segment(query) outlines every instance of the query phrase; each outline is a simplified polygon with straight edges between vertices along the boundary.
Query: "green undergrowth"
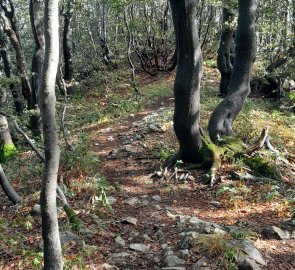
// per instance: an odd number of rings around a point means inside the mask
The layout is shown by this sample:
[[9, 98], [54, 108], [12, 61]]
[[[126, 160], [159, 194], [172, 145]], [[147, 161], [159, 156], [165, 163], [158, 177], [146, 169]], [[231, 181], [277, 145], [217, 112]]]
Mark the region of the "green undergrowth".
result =
[[5, 144], [1, 146], [0, 153], [0, 163], [4, 163], [10, 159], [16, 156], [17, 152], [17, 150], [14, 144]]

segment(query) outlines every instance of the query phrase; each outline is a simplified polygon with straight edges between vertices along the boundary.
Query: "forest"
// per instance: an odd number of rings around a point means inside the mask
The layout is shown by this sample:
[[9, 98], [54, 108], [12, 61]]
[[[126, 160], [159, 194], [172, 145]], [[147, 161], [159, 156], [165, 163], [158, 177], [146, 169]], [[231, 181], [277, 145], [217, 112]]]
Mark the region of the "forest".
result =
[[7, 270], [35, 269], [54, 270], [68, 269], [133, 270], [277, 270], [295, 269], [295, 0], [289, 0], [48, 0], [0, 0], [0, 269]]

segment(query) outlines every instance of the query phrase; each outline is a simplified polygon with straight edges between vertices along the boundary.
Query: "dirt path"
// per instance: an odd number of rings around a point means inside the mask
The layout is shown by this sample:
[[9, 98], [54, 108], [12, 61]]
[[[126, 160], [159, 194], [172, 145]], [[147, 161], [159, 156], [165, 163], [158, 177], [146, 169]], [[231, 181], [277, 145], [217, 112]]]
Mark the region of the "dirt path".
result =
[[[258, 234], [263, 226], [279, 224], [285, 217], [278, 217], [280, 205], [274, 202], [256, 203], [249, 203], [243, 198], [238, 199], [236, 207], [230, 208], [226, 199], [217, 196], [216, 192], [220, 187], [216, 186], [212, 188], [202, 184], [198, 181], [205, 172], [193, 171], [191, 180], [180, 183], [169, 181], [162, 183], [151, 177], [159, 163], [158, 157], [160, 152], [155, 150], [159, 143], [170, 139], [172, 133], [171, 128], [163, 132], [160, 127], [150, 126], [153, 121], [149, 121], [149, 115], [160, 114], [166, 109], [160, 107], [172, 107], [172, 99], [166, 98], [149, 106], [142, 112], [132, 115], [127, 119], [108, 128], [93, 132], [92, 137], [94, 148], [100, 160], [99, 167], [100, 174], [106, 178], [111, 185], [120, 185], [121, 192], [112, 192], [111, 197], [116, 200], [112, 205], [114, 223], [99, 236], [104, 237], [99, 244], [98, 256], [100, 260], [110, 265], [114, 265], [120, 269], [160, 269], [163, 264], [163, 255], [168, 246], [175, 252], [179, 252], [181, 237], [174, 216], [179, 215], [187, 215], [214, 222], [230, 225], [246, 226]], [[267, 263], [262, 269], [295, 269], [295, 241], [263, 240], [258, 238], [255, 243], [256, 247], [261, 251]], [[200, 251], [190, 252], [186, 260], [185, 266], [190, 267], [205, 255]], [[130, 249], [130, 244], [141, 244], [140, 248], [148, 249], [143, 252]], [[216, 266], [216, 259], [211, 258], [212, 263], [208, 263], [207, 267]], [[257, 196], [254, 192], [251, 196]]]

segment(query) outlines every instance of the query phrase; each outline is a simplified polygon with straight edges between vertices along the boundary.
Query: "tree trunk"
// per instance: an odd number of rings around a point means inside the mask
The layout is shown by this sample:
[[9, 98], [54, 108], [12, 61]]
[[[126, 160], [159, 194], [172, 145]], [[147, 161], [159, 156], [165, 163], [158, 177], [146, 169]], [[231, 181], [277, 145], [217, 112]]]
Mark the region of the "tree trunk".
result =
[[223, 97], [227, 94], [232, 72], [233, 66], [233, 62], [234, 58], [233, 56], [232, 47], [234, 31], [232, 24], [234, 19], [234, 14], [233, 9], [223, 8], [223, 27], [218, 51], [217, 62], [217, 66], [219, 70], [221, 75], [220, 85], [219, 87], [220, 93]]
[[[9, 56], [6, 46], [6, 43], [4, 33], [2, 27], [0, 27], [0, 54], [3, 61], [4, 71], [5, 74], [7, 78], [11, 78], [11, 68]], [[24, 109], [24, 106], [23, 101], [21, 96], [21, 92], [19, 91], [17, 87], [16, 88], [12, 82], [10, 85], [10, 90], [11, 90], [14, 101], [15, 106], [15, 110], [17, 114], [22, 114]]]
[[[7, 119], [5, 115], [0, 114], [0, 162], [3, 163], [8, 159], [11, 157], [15, 156], [16, 152], [16, 148], [12, 140], [9, 128]], [[2, 89], [0, 89], [0, 108], [3, 109], [7, 103], [7, 99], [6, 92]]]
[[30, 0], [30, 17], [31, 25], [35, 43], [35, 48], [32, 60], [32, 69], [31, 67], [32, 73], [32, 103], [34, 106], [38, 104], [39, 90], [41, 82], [42, 67], [44, 56], [44, 34], [42, 28], [42, 22], [40, 16], [40, 12], [44, 4], [37, 0]]
[[72, 52], [72, 28], [71, 24], [73, 12], [73, 0], [68, 0], [67, 3], [67, 9], [63, 16], [64, 16], [64, 22], [63, 43], [63, 47], [64, 61], [65, 65], [64, 80], [67, 82], [71, 82], [73, 79], [73, 73]]
[[4, 31], [7, 35], [8, 36], [13, 47], [15, 51], [16, 59], [16, 65], [19, 75], [21, 81], [22, 89], [22, 93], [24, 97], [28, 102], [28, 107], [32, 109], [31, 96], [31, 86], [29, 80], [29, 76], [28, 78], [26, 63], [25, 58], [20, 44], [16, 34], [11, 27], [10, 24], [5, 16], [1, 16], [4, 23]]
[[21, 198], [20, 197], [16, 192], [6, 176], [1, 164], [0, 165], [0, 184], [3, 190], [7, 196], [11, 201], [15, 205], [21, 202]]
[[241, 110], [245, 100], [250, 91], [250, 81], [253, 63], [255, 59], [256, 49], [255, 32], [254, 28], [256, 7], [256, 0], [239, 0], [239, 8], [238, 27], [236, 41], [236, 57], [228, 93], [224, 100], [217, 106], [210, 117], [208, 129], [210, 137], [213, 142], [217, 142], [219, 136], [230, 136], [234, 135], [232, 128], [233, 122]]
[[177, 55], [177, 70], [174, 87], [175, 104], [174, 117], [174, 129], [180, 145], [179, 153], [177, 158], [187, 162], [199, 162], [203, 160], [199, 152], [202, 146], [202, 138], [200, 132], [200, 82], [202, 74], [202, 55], [200, 47], [196, 14], [196, 0], [170, 0], [173, 18], [176, 39]]
[[59, 57], [58, 12], [58, 0], [45, 0], [44, 18], [45, 40], [45, 50], [41, 84], [39, 105], [42, 119], [44, 136], [45, 152], [45, 163], [41, 187], [41, 194], [40, 199], [42, 219], [42, 233], [44, 244], [44, 270], [58, 270], [62, 269], [62, 254], [59, 233], [56, 200], [57, 176], [58, 172], [60, 151], [59, 148], [56, 122], [55, 115], [56, 111], [55, 106], [55, 83]]

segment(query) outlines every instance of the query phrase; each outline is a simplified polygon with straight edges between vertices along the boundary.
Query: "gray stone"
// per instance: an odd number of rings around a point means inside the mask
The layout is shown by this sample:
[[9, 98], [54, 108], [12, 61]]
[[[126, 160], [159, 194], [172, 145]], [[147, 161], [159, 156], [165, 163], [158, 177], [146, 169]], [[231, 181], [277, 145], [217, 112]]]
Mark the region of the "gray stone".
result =
[[184, 265], [186, 262], [185, 260], [181, 259], [178, 257], [174, 255], [169, 255], [171, 256], [167, 256], [164, 260], [164, 266], [168, 267], [172, 267]]
[[111, 196], [108, 196], [108, 200], [110, 205], [111, 205], [117, 202], [117, 199]]
[[124, 218], [121, 222], [123, 223], [127, 223], [135, 225], [137, 224], [137, 219], [132, 217], [128, 217]]
[[155, 206], [154, 204], [154, 208], [159, 211], [163, 209], [162, 208], [160, 205], [156, 204]]
[[145, 241], [152, 241], [152, 239], [146, 234], [145, 234], [142, 236]]
[[241, 270], [261, 270], [259, 266], [252, 260], [248, 258], [245, 258], [243, 261], [238, 264], [238, 269]]
[[99, 269], [104, 270], [112, 270], [119, 269], [119, 268], [113, 265], [112, 265], [105, 263], [101, 265]]
[[109, 151], [108, 158], [109, 159], [116, 159], [118, 154], [118, 150], [117, 149], [113, 149], [110, 153]]
[[175, 254], [174, 253], [172, 250], [166, 250], [164, 254], [164, 257], [170, 256]]
[[154, 262], [156, 263], [160, 263], [160, 258], [158, 257], [154, 257]]
[[159, 195], [155, 195], [151, 197], [153, 198], [152, 199], [159, 202], [162, 200], [160, 196]]
[[65, 231], [60, 234], [60, 240], [62, 245], [69, 242], [77, 242], [81, 241], [81, 238], [77, 235], [69, 231]]
[[126, 145], [123, 147], [123, 151], [124, 151], [130, 154], [136, 154], [138, 152], [135, 148], [130, 145]]
[[123, 238], [119, 236], [115, 238], [115, 242], [119, 245], [121, 246], [125, 246], [125, 242]]
[[229, 240], [229, 245], [233, 248], [234, 252], [234, 255], [237, 262], [242, 262], [244, 259], [249, 258], [262, 265], [264, 265], [266, 264], [261, 254], [254, 245], [252, 241], [248, 240], [231, 240], [230, 242]]
[[145, 206], [149, 205], [149, 201], [147, 199], [143, 199], [141, 202], [142, 205]]
[[161, 270], [186, 270], [186, 268], [182, 267], [163, 267], [165, 268], [161, 268]]
[[36, 216], [41, 216], [41, 206], [39, 204], [35, 204], [31, 211], [31, 215]]
[[143, 244], [137, 243], [133, 244], [130, 244], [129, 248], [136, 251], [143, 252], [147, 252], [149, 251], [149, 247]]
[[208, 267], [206, 267], [208, 263], [207, 259], [204, 257], [203, 257], [192, 266], [192, 270], [206, 270], [204, 269]]
[[131, 254], [126, 252], [123, 252], [119, 253], [115, 253], [111, 255], [113, 258], [119, 258], [131, 256]]
[[289, 232], [281, 229], [281, 228], [274, 226], [271, 226], [264, 228], [261, 233], [265, 238], [270, 239], [286, 240], [291, 238], [291, 236]]
[[135, 198], [130, 198], [124, 201], [125, 203], [131, 206], [133, 206], [139, 202], [138, 198], [133, 197]]
[[179, 257], [182, 259], [186, 260], [188, 258], [189, 254], [189, 250], [187, 249], [182, 249], [184, 250], [180, 250], [179, 253]]

